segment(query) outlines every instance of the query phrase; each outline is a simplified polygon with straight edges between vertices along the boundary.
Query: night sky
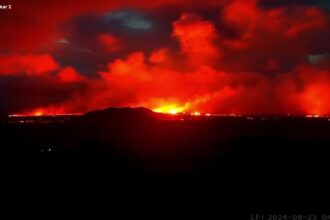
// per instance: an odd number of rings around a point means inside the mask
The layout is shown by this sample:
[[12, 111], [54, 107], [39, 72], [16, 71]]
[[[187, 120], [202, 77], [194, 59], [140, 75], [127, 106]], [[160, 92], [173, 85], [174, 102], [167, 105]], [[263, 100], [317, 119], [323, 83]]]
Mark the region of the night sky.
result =
[[0, 114], [48, 114], [81, 113], [106, 107], [141, 106], [163, 112], [194, 112], [232, 114], [305, 114], [325, 115], [330, 113], [330, 1], [326, 0], [186, 0], [131, 1], [87, 0], [83, 1], [63, 0], [14, 0], [1, 1], [0, 5], [11, 4], [13, 9], [0, 9]]

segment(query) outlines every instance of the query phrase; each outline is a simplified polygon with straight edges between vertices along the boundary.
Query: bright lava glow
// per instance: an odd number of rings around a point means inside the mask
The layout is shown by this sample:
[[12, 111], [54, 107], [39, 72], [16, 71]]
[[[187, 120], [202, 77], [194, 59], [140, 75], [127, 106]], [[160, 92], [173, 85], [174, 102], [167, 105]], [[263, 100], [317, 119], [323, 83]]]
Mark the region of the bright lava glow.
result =
[[44, 114], [44, 112], [40, 110], [41, 111], [37, 111], [32, 114], [37, 117], [39, 116], [43, 116]]
[[84, 114], [81, 113], [68, 113], [64, 114], [39, 114], [41, 115], [37, 114], [13, 114], [7, 116], [11, 118], [20, 117], [40, 117], [55, 116], [80, 116]]
[[65, 113], [64, 111], [52, 108], [38, 108], [33, 110], [9, 115], [9, 117], [36, 117], [53, 116], [70, 116], [83, 115], [80, 113]]
[[322, 116], [320, 115], [306, 115], [307, 118], [320, 118]]
[[166, 105], [164, 106], [163, 106], [153, 109], [154, 112], [161, 113], [173, 114], [174, 115], [179, 113], [183, 113], [185, 109], [185, 107], [184, 106], [170, 105]]

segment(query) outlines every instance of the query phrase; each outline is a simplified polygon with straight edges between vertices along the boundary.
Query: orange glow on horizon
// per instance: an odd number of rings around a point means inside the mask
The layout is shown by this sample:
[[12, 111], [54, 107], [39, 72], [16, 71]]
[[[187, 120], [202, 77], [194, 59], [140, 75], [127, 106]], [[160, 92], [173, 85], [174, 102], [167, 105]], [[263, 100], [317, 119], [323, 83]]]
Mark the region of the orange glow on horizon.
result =
[[35, 112], [32, 114], [35, 116], [43, 116], [44, 114], [45, 113], [41, 110], [39, 110]]
[[194, 112], [190, 115], [197, 116], [201, 116], [201, 113], [199, 112]]
[[198, 111], [192, 111], [189, 109], [189, 105], [187, 104], [183, 106], [181, 106], [174, 104], [168, 104], [170, 105], [166, 105], [156, 108], [154, 108], [153, 111], [159, 113], [169, 114], [173, 115], [182, 114], [186, 115], [187, 114], [193, 116], [211, 116], [211, 114], [210, 113], [204, 114]]
[[9, 117], [37, 117], [52, 116], [56, 116], [75, 115], [82, 115], [82, 113], [66, 113], [68, 112], [61, 108], [48, 107], [50, 108], [37, 108], [30, 111], [24, 111], [22, 112], [9, 115]]
[[171, 114], [174, 115], [179, 113], [183, 113], [186, 109], [186, 107], [184, 106], [179, 106], [175, 104], [169, 104], [171, 105], [166, 105], [153, 109], [154, 112], [161, 113]]
[[308, 114], [309, 115], [317, 116], [318, 115], [323, 115], [329, 112], [330, 112], [330, 106], [329, 97], [330, 97], [328, 92], [330, 87], [326, 84], [312, 84], [314, 85], [310, 85], [302, 94], [301, 97], [302, 105], [304, 109]]
[[320, 118], [322, 116], [320, 115], [306, 115], [306, 118]]

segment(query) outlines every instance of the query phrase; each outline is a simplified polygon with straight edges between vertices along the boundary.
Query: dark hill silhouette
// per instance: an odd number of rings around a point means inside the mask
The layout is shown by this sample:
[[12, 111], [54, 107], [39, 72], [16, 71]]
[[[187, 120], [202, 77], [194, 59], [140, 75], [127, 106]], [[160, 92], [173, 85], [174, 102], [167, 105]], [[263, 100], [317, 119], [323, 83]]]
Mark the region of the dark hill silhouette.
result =
[[140, 121], [153, 120], [161, 117], [161, 114], [157, 113], [154, 112], [149, 109], [141, 107], [136, 108], [124, 107], [122, 108], [109, 108], [101, 110], [92, 111], [87, 113], [80, 118], [80, 120], [99, 122], [106, 121], [106, 122], [111, 121]]

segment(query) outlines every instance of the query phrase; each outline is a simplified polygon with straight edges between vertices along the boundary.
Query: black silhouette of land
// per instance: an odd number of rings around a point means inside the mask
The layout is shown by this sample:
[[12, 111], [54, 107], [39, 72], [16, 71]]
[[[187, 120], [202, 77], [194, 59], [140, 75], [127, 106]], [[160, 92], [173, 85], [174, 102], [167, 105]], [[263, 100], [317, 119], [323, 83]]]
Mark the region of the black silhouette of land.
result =
[[81, 116], [41, 117], [16, 117], [4, 119], [1, 123], [1, 161], [6, 171], [15, 175], [27, 175], [42, 182], [46, 178], [62, 179], [83, 178], [98, 180], [115, 180], [119, 178], [149, 178], [197, 180], [208, 181], [206, 188], [213, 187], [226, 191], [230, 189], [238, 193], [248, 193], [250, 197], [265, 196], [270, 200], [290, 203], [290, 198], [285, 196], [294, 191], [304, 199], [299, 202], [317, 202], [307, 199], [308, 195], [327, 189], [327, 177], [329, 172], [330, 120], [326, 117], [316, 118], [277, 116], [208, 117], [204, 116], [167, 115], [156, 113], [144, 108], [111, 108], [103, 110], [91, 112]]

